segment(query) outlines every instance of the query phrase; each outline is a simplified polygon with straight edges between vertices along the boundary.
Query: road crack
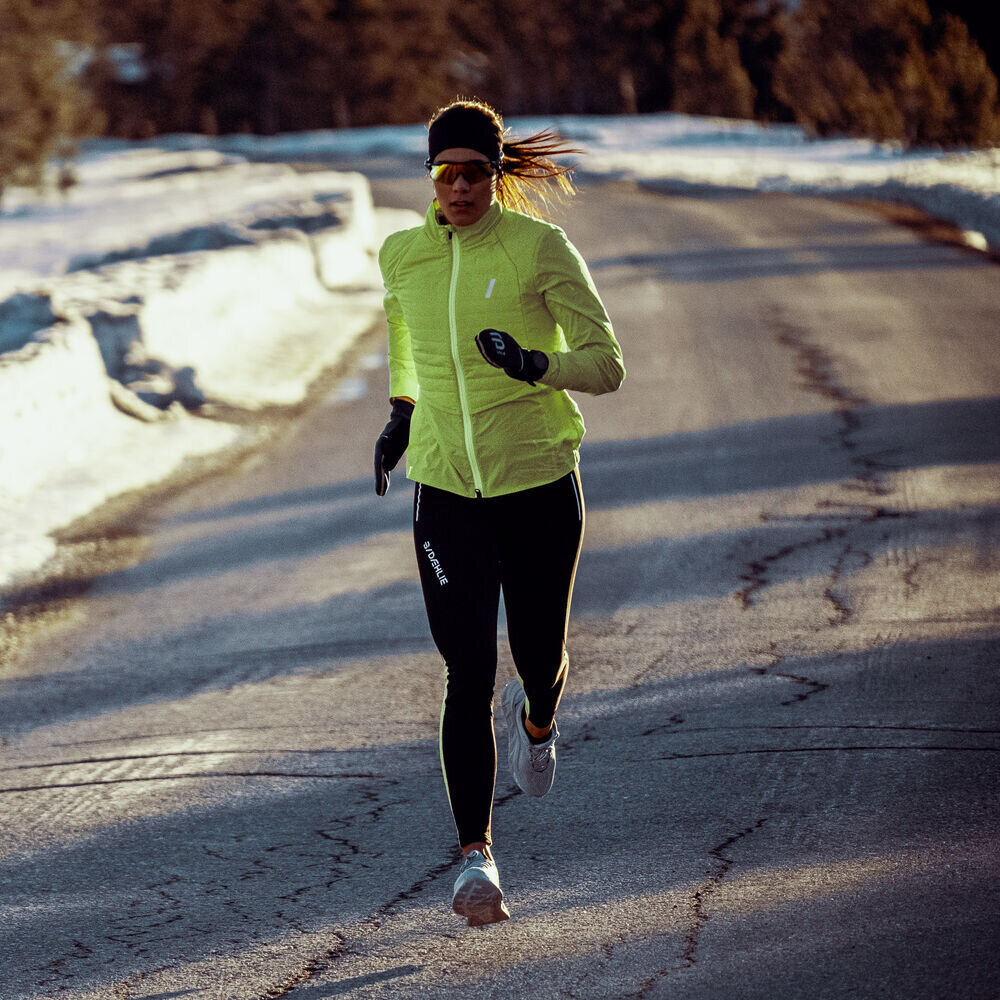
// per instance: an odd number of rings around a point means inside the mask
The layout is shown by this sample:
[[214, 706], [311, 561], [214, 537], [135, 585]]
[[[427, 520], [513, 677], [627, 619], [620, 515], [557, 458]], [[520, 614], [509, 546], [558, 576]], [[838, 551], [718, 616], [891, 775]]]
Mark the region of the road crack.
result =
[[[880, 505], [870, 505], [859, 509], [852, 504], [852, 509], [841, 514], [808, 514], [795, 520], [805, 522], [836, 517], [843, 522], [838, 526], [825, 528], [817, 535], [788, 544], [747, 563], [745, 571], [738, 577], [747, 583], [735, 593], [744, 611], [754, 606], [754, 595], [770, 584], [772, 569], [780, 563], [809, 549], [846, 539], [853, 532], [881, 521], [917, 517], [915, 512], [895, 509]], [[848, 598], [836, 589], [845, 575], [847, 564], [854, 557], [862, 569], [871, 564], [874, 556], [868, 551], [847, 540], [829, 566], [828, 575], [829, 582], [823, 589], [823, 599], [833, 608], [833, 615], [827, 619], [826, 627], [838, 627], [849, 622], [854, 614]], [[779, 519], [765, 512], [760, 516], [763, 522], [773, 522]], [[835, 506], [832, 501], [824, 501], [822, 505], [827, 508]], [[819, 631], [823, 626], [817, 626], [815, 630]]]
[[735, 845], [761, 828], [767, 819], [760, 819], [753, 825], [745, 828], [732, 835], [708, 852], [713, 864], [713, 869], [707, 882], [693, 894], [689, 902], [689, 910], [691, 917], [691, 924], [686, 934], [684, 948], [680, 960], [680, 968], [689, 968], [696, 963], [698, 949], [704, 929], [710, 920], [705, 906], [707, 901], [716, 893], [735, 863], [735, 859], [725, 854]]
[[813, 695], [828, 689], [829, 684], [804, 676], [774, 669], [782, 664], [785, 658], [778, 650], [776, 641], [772, 641], [767, 652], [772, 661], [768, 667], [758, 666], [749, 668], [751, 672], [760, 676], [771, 676], [791, 681], [796, 684], [803, 686], [803, 690], [798, 691], [795, 695], [780, 702], [781, 706], [789, 706], [805, 701]]
[[337, 943], [319, 955], [307, 961], [301, 969], [264, 993], [259, 995], [258, 1000], [280, 1000], [299, 987], [308, 983], [328, 970], [340, 956], [345, 943], [343, 936], [336, 932], [331, 932], [332, 936], [337, 939]]
[[[837, 592], [835, 588], [842, 578], [847, 560], [854, 550], [852, 545], [848, 543], [844, 547], [831, 569], [831, 581], [824, 591], [824, 597], [831, 605], [833, 609], [833, 617], [829, 619], [829, 624], [834, 627], [846, 624], [853, 612], [846, 596]], [[862, 555], [863, 566], [871, 563], [871, 555], [865, 551]]]
[[[250, 756], [301, 755], [305, 756], [336, 755], [337, 751], [325, 749], [265, 748], [236, 749], [179, 750], [145, 754], [128, 754], [31, 763], [0, 768], [0, 771], [77, 766], [82, 765], [139, 761], [158, 761], [168, 758], [181, 757]], [[367, 772], [362, 776], [373, 777], [380, 777]]]
[[708, 902], [724, 883], [735, 863], [730, 851], [739, 843], [759, 830], [768, 821], [765, 817], [731, 835], [709, 851], [710, 867], [707, 880], [692, 893], [688, 900], [688, 923], [681, 951], [673, 964], [655, 971], [643, 980], [635, 992], [624, 995], [620, 1000], [643, 1000], [662, 981], [674, 973], [681, 972], [697, 964], [698, 952], [704, 932], [711, 918], [708, 909]]
[[778, 321], [779, 331], [776, 336], [777, 342], [795, 352], [797, 359], [797, 371], [802, 380], [803, 388], [833, 403], [837, 426], [836, 439], [839, 447], [847, 453], [860, 488], [874, 495], [884, 495], [887, 490], [882, 480], [885, 472], [895, 467], [882, 457], [892, 452], [861, 453], [855, 437], [862, 425], [861, 415], [858, 411], [872, 403], [869, 399], [839, 382], [835, 370], [835, 361], [827, 351], [807, 340], [804, 332], [786, 322]]
[[769, 571], [777, 564], [812, 547], [823, 545], [844, 537], [848, 534], [851, 526], [842, 526], [837, 528], [824, 528], [820, 534], [810, 538], [791, 543], [748, 563], [745, 571], [738, 577], [747, 584], [735, 593], [744, 611], [754, 605], [754, 595], [769, 584]]
[[751, 667], [751, 672], [761, 676], [770, 676], [788, 680], [804, 688], [791, 697], [784, 699], [779, 703], [783, 706], [790, 706], [804, 701], [816, 694], [828, 689], [829, 684], [801, 675], [785, 672], [775, 671], [766, 667]]
[[680, 713], [676, 713], [669, 717], [666, 723], [646, 729], [639, 735], [647, 736], [664, 731], [674, 731], [685, 722], [685, 717]]
[[[777, 342], [795, 353], [796, 369], [804, 389], [832, 403], [835, 421], [834, 444], [846, 456], [854, 478], [843, 485], [875, 497], [885, 496], [890, 490], [885, 481], [886, 474], [899, 467], [891, 461], [895, 449], [864, 450], [857, 437], [863, 426], [863, 410], [872, 404], [869, 399], [845, 385], [837, 377], [835, 360], [829, 352], [808, 340], [805, 332], [779, 318], [775, 321]], [[734, 593], [744, 611], [755, 605], [755, 595], [769, 584], [776, 566], [810, 549], [847, 539], [850, 531], [884, 517], [906, 515], [873, 505], [866, 512], [853, 515], [845, 512], [843, 524], [826, 527], [814, 536], [787, 543], [749, 561], [738, 578], [745, 583]], [[841, 627], [851, 619], [853, 612], [847, 596], [838, 589], [848, 557], [857, 554], [870, 563], [871, 554], [859, 552], [848, 540], [829, 567], [829, 583], [823, 590], [823, 599], [833, 610], [826, 624], [831, 627]], [[762, 521], [771, 521], [772, 517], [765, 512]], [[826, 507], [836, 506], [832, 501], [824, 501]], [[816, 515], [808, 515], [804, 520], [816, 520]]]
[[403, 903], [420, 895], [430, 885], [436, 882], [450, 870], [454, 869], [461, 859], [457, 845], [450, 857], [446, 860], [429, 869], [409, 886], [398, 893], [376, 911], [375, 917], [369, 921], [378, 929], [381, 925], [382, 921], [393, 914]]

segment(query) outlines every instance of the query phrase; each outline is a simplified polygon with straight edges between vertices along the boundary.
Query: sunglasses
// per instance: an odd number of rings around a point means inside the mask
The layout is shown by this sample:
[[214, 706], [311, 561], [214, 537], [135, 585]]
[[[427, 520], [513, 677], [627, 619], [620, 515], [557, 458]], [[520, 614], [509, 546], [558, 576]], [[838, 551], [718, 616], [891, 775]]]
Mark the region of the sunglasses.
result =
[[459, 177], [464, 177], [469, 184], [475, 184], [491, 178], [498, 169], [499, 165], [498, 161], [475, 160], [456, 163], [434, 163], [429, 159], [424, 162], [432, 180], [447, 184], [454, 184]]

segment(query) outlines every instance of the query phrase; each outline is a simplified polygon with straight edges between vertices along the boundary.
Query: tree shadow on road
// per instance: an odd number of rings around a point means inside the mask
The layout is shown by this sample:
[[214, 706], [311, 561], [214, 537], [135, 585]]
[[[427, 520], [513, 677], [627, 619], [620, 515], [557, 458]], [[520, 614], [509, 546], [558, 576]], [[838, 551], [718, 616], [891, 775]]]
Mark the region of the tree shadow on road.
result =
[[854, 407], [851, 427], [847, 429], [837, 413], [814, 414], [743, 423], [705, 431], [686, 432], [662, 437], [584, 444], [581, 469], [588, 506], [601, 508], [631, 505], [648, 501], [697, 498], [794, 487], [850, 479], [862, 472], [867, 458], [885, 472], [934, 466], [1000, 462], [1000, 400], [1000, 396], [919, 403]]
[[[316, 671], [329, 675], [360, 658], [434, 652], [419, 587], [416, 581], [338, 595], [312, 605], [210, 617], [191, 628], [103, 645], [104, 668], [72, 670], [60, 674], [59, 699], [39, 698], [31, 682], [8, 683], [0, 691], [0, 715], [9, 731], [91, 717], [133, 706], [184, 699], [194, 694]], [[960, 515], [949, 511], [898, 512], [882, 507], [874, 514], [813, 519], [807, 516], [703, 535], [670, 537], [670, 525], [664, 522], [661, 535], [626, 545], [582, 552], [574, 597], [574, 618], [606, 618], [626, 607], [654, 607], [704, 598], [734, 597], [734, 613], [769, 586], [789, 579], [827, 576], [848, 547], [858, 561], [868, 562], [897, 544], [886, 526], [905, 516], [908, 545], [933, 548], [962, 539], [972, 552], [1000, 533], [1000, 504], [965, 508]], [[159, 664], [156, 670], [135, 670], [138, 661]]]
[[[847, 480], [859, 476], [868, 458], [884, 472], [938, 465], [974, 464], [1000, 461], [1000, 396], [925, 403], [854, 408], [855, 426], [846, 434], [838, 414], [813, 414], [742, 423], [716, 429], [625, 441], [608, 441], [583, 445], [582, 476], [589, 509], [624, 507], [656, 500], [683, 500]], [[388, 496], [375, 499], [369, 479], [271, 494], [218, 507], [209, 507], [174, 519], [175, 524], [219, 522], [217, 533], [179, 544], [131, 569], [100, 577], [103, 593], [132, 593], [174, 581], [251, 566], [268, 561], [315, 555], [389, 531], [408, 531], [412, 505], [410, 484], [397, 475]], [[263, 521], [236, 528], [224, 521], [265, 515]], [[16, 593], [4, 596], [7, 609], [16, 609], [20, 596]]]
[[[186, 965], [310, 935], [358, 942], [376, 965], [381, 944], [386, 968], [354, 976], [346, 963], [340, 982], [301, 986], [293, 995], [320, 999], [373, 985], [419, 976], [425, 966], [398, 962], [408, 940], [434, 952], [456, 937], [461, 951], [500, 947], [483, 974], [502, 978], [539, 959], [529, 927], [556, 929], [566, 952], [551, 959], [600, 982], [613, 971], [610, 956], [647, 943], [627, 964], [633, 985], [657, 970], [675, 972], [711, 947], [704, 927], [733, 927], [734, 944], [758, 915], [774, 914], [782, 934], [810, 914], [794, 904], [831, 896], [838, 919], [852, 913], [839, 931], [812, 936], [813, 949], [834, 964], [848, 939], [856, 949], [873, 931], [855, 910], [860, 898], [908, 946], [955, 924], [956, 907], [934, 904], [933, 928], [922, 919], [916, 885], [931, 870], [952, 886], [967, 858], [955, 853], [976, 836], [997, 770], [996, 728], [983, 725], [997, 696], [992, 644], [982, 639], [897, 643], [881, 668], [905, 671], [911, 702], [902, 706], [867, 699], [884, 681], [872, 675], [869, 650], [798, 660], [788, 667], [852, 698], [786, 703], [783, 678], [762, 679], [746, 668], [566, 699], [560, 794], [540, 804], [521, 795], [501, 795], [497, 808], [505, 875], [515, 905], [511, 928], [491, 928], [489, 941], [462, 927], [447, 906], [454, 861], [433, 741], [317, 754], [307, 778], [301, 761], [276, 757], [256, 779], [250, 766], [242, 779], [175, 776], [174, 781], [225, 781], [232, 791], [215, 802], [109, 825], [74, 841], [43, 845], [0, 864], [8, 892], [5, 921], [12, 938], [32, 944], [6, 956], [5, 982], [17, 997], [57, 983], [80, 991], [167, 966], [181, 975]], [[44, 794], [53, 808], [76, 801], [78, 788], [1, 794], [6, 805]], [[129, 784], [93, 763], [95, 777], [109, 795]], [[364, 756], [373, 774], [366, 778], [337, 775]], [[991, 916], [971, 911], [963, 926], [980, 934]], [[587, 930], [605, 907], [613, 926]], [[720, 904], [726, 881], [736, 884], [730, 907]], [[954, 702], [932, 726], [920, 720]], [[803, 794], [818, 781], [825, 791], [816, 799]], [[967, 949], [978, 964], [989, 944]], [[982, 977], [982, 964], [972, 965], [967, 975]], [[590, 735], [577, 736], [584, 719]]]
[[295, 990], [294, 1000], [323, 1000], [348, 994], [355, 990], [374, 985], [387, 983], [419, 974], [425, 967], [416, 965], [404, 965], [382, 971], [340, 980], [334, 984], [301, 987]]
[[[316, 669], [331, 670], [358, 657], [433, 652], [415, 572], [410, 580], [338, 594], [324, 601], [275, 610], [207, 617], [194, 628], [150, 634], [103, 647], [101, 669], [69, 669], [60, 675], [60, 699], [39, 699], [29, 678], [0, 688], [0, 721], [6, 730], [88, 717], [134, 705], [185, 698], [191, 694]], [[860, 457], [878, 455], [883, 468], [910, 469], [924, 466], [997, 462], [1000, 458], [1000, 397], [862, 409], [848, 449], [832, 415], [808, 415], [638, 441], [602, 442], [585, 448], [584, 485], [589, 510], [627, 511], [630, 506], [664, 500], [683, 500], [850, 480]], [[845, 545], [870, 558], [894, 545], [894, 522], [905, 520], [910, 541], [932, 546], [964, 533], [973, 547], [996, 535], [1000, 506], [965, 506], [960, 511], [895, 509], [885, 497], [861, 497], [856, 510], [835, 511], [820, 520], [808, 515], [704, 534], [676, 537], [667, 516], [637, 543], [605, 549], [584, 548], [574, 599], [575, 614], [611, 616], [619, 608], [731, 595], [748, 601], [773, 580], [826, 574]], [[361, 544], [387, 531], [408, 532], [411, 491], [399, 488], [382, 502], [369, 496], [366, 481], [271, 495], [204, 512], [207, 523], [219, 525], [209, 536], [178, 544], [132, 569], [100, 578], [101, 595], [148, 593], [151, 601], [165, 584], [297, 558], [329, 556], [334, 574], [344, 545]], [[225, 516], [244, 517], [258, 511], [268, 512], [265, 521], [234, 530]], [[134, 670], [135, 662], [160, 664], [157, 670]]]

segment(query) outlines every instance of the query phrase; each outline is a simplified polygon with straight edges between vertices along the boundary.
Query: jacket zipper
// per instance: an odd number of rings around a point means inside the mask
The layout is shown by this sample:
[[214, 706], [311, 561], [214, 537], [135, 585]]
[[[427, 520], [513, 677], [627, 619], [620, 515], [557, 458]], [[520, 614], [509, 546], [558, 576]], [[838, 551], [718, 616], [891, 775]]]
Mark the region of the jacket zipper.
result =
[[459, 355], [458, 334], [456, 312], [456, 302], [460, 257], [459, 240], [453, 232], [449, 232], [449, 241], [452, 246], [452, 270], [449, 294], [449, 318], [451, 349], [456, 373], [467, 454], [470, 464], [476, 495], [481, 498], [483, 494], [483, 486], [482, 477], [475, 450], [471, 418], [463, 370]]

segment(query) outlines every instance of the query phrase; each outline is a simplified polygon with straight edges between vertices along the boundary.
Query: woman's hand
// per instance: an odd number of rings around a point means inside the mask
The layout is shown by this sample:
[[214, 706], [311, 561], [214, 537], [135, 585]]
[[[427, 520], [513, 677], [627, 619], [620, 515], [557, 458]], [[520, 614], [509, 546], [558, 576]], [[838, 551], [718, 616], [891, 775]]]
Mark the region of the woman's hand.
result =
[[535, 385], [535, 380], [545, 373], [548, 368], [548, 357], [540, 350], [524, 350], [510, 334], [493, 329], [483, 329], [475, 338], [478, 349], [486, 361], [493, 366], [504, 370], [509, 377]]
[[395, 468], [406, 449], [409, 441], [410, 421], [414, 408], [414, 403], [409, 399], [401, 397], [394, 399], [389, 421], [376, 441], [374, 459], [375, 489], [378, 496], [384, 496], [389, 488], [390, 471]]

